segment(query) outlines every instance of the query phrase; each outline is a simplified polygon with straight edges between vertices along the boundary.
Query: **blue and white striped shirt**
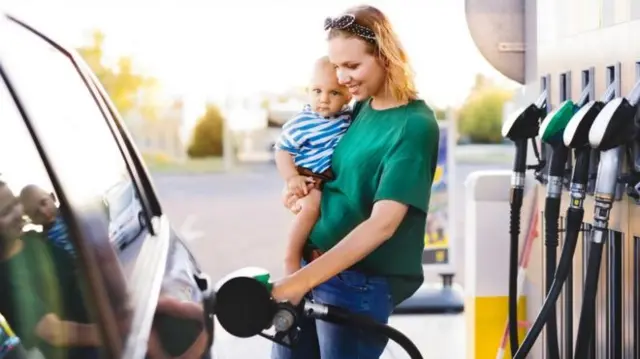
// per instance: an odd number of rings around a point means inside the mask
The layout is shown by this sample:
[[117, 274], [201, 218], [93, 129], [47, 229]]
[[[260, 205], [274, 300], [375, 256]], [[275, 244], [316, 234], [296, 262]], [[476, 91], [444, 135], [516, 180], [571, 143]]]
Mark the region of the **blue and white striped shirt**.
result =
[[52, 244], [69, 252], [73, 256], [75, 256], [75, 251], [73, 246], [70, 241], [67, 226], [63, 219], [61, 215], [57, 215], [53, 223], [47, 228], [47, 235], [48, 239], [52, 242]]
[[325, 118], [313, 111], [309, 105], [306, 105], [301, 113], [298, 114], [283, 125], [283, 130], [276, 143], [276, 148], [286, 151], [294, 155], [294, 163], [298, 166], [306, 168], [315, 173], [319, 174], [330, 168], [332, 155], [338, 142], [347, 130], [351, 123], [351, 110], [345, 110], [330, 118]]

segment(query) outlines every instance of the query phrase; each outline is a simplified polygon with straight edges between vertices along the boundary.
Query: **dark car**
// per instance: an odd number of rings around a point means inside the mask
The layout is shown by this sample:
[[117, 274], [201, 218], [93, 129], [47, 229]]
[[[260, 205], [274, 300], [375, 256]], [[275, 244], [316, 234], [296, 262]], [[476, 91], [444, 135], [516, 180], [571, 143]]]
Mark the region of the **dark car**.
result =
[[[0, 312], [6, 340], [0, 344], [0, 350], [14, 350], [17, 338], [26, 357], [65, 358], [159, 358], [185, 356], [191, 358], [209, 357], [213, 334], [209, 282], [189, 250], [173, 229], [159, 201], [148, 172], [119, 115], [96, 77], [75, 51], [18, 19], [0, 12]], [[103, 200], [110, 190], [123, 182], [135, 189], [135, 210], [126, 212], [132, 223], [144, 223], [140, 230], [125, 232], [134, 237], [117, 239], [130, 244], [121, 250], [110, 238], [110, 217]]]

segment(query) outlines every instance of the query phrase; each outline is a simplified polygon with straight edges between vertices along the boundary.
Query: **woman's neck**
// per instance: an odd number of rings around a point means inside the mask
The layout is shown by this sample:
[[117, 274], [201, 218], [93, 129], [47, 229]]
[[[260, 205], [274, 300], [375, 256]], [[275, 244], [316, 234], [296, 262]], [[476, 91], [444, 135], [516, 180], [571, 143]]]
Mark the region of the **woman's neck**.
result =
[[409, 101], [399, 101], [392, 96], [385, 94], [373, 96], [372, 97], [370, 104], [373, 109], [378, 110], [384, 110], [401, 106], [406, 105]]

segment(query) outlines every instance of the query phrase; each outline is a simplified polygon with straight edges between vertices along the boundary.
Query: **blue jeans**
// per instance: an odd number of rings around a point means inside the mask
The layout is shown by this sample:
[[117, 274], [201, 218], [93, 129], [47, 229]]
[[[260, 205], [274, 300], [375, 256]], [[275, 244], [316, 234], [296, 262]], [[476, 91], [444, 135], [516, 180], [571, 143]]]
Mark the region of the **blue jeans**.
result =
[[[366, 332], [357, 328], [352, 328], [313, 319], [304, 318], [300, 325], [301, 330], [298, 343], [291, 349], [275, 343], [272, 350], [272, 359], [379, 359], [383, 352], [389, 340], [385, 337]], [[345, 271], [314, 289], [309, 295], [315, 301], [322, 304], [329, 304], [341, 307], [353, 312], [367, 315], [380, 322], [386, 324], [393, 308], [388, 284], [385, 278], [368, 276], [354, 271]]]

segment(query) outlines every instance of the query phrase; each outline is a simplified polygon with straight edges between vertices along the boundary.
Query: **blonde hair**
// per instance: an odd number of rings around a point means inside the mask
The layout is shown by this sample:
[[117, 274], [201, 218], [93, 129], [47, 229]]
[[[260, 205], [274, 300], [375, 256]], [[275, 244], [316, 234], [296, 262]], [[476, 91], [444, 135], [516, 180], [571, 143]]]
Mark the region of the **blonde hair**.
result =
[[340, 36], [347, 38], [358, 38], [366, 44], [368, 53], [378, 57], [385, 66], [386, 71], [385, 82], [385, 92], [393, 97], [396, 101], [405, 102], [411, 100], [416, 99], [418, 94], [414, 80], [414, 73], [409, 63], [408, 56], [387, 17], [378, 9], [372, 6], [362, 5], [347, 10], [344, 14], [349, 14], [355, 16], [355, 24], [368, 28], [375, 34], [375, 41], [369, 41], [355, 33], [351, 32], [346, 29], [341, 29], [333, 28], [329, 31], [328, 40]]

